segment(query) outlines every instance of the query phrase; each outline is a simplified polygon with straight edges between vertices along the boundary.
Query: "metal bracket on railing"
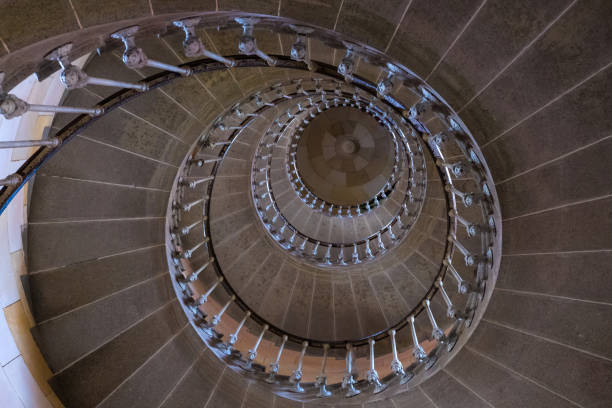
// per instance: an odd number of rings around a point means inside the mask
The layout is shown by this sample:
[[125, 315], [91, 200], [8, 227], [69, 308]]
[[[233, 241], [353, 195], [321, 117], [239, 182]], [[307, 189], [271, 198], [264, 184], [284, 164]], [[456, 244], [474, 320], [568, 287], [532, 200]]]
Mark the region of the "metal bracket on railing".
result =
[[235, 18], [235, 21], [242, 26], [243, 32], [240, 38], [238, 47], [241, 54], [248, 55], [256, 55], [265, 61], [270, 66], [274, 66], [278, 63], [276, 59], [268, 55], [257, 47], [256, 39], [254, 38], [253, 33], [254, 25], [259, 22], [259, 19], [250, 17], [244, 18]]
[[172, 22], [175, 26], [183, 29], [185, 33], [185, 39], [182, 44], [184, 49], [185, 56], [189, 58], [193, 58], [201, 55], [212, 59], [222, 63], [231, 68], [235, 66], [235, 61], [221, 56], [208, 50], [196, 33], [196, 26], [200, 23], [201, 19], [200, 17], [192, 17]]
[[174, 72], [184, 76], [187, 76], [191, 74], [191, 69], [187, 68], [183, 68], [153, 60], [148, 58], [144, 51], [136, 45], [134, 36], [139, 31], [139, 26], [130, 26], [111, 34], [111, 38], [120, 40], [124, 43], [125, 49], [122, 58], [125, 65], [131, 69], [138, 69], [146, 67], [150, 67]]
[[289, 27], [297, 34], [296, 39], [292, 46], [290, 51], [291, 59], [296, 61], [303, 62], [307, 65], [309, 69], [313, 68], [308, 52], [307, 40], [306, 36], [314, 31], [312, 28], [304, 26], [295, 25], [291, 24]]
[[71, 64], [69, 54], [73, 47], [73, 43], [67, 43], [55, 49], [46, 55], [45, 59], [52, 61], [56, 61], [62, 69], [60, 76], [60, 80], [68, 90], [70, 90], [84, 87], [89, 84], [96, 85], [123, 88], [135, 89], [141, 91], [149, 90], [147, 84], [137, 84], [126, 82], [88, 76], [82, 69]]

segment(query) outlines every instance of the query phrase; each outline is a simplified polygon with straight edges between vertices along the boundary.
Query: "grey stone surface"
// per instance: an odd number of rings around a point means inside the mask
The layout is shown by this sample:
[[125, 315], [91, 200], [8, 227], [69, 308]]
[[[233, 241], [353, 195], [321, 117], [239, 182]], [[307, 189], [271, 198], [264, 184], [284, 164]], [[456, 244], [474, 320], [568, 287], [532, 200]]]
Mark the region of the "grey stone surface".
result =
[[497, 181], [501, 181], [548, 161], [573, 151], [578, 148], [595, 142], [612, 134], [612, 121], [604, 107], [612, 104], [612, 69], [606, 69], [575, 89], [536, 113], [484, 147], [483, 152], [487, 158], [493, 176]]
[[592, 0], [585, 4], [577, 3], [566, 13], [487, 89], [461, 113], [463, 119], [478, 141], [482, 143], [490, 140], [554, 98], [576, 85], [608, 64], [612, 58], [612, 51], [605, 45], [611, 38], [610, 30], [604, 28], [612, 13], [612, 6], [609, 2]]
[[559, 407], [571, 407], [575, 405], [560, 397], [553, 394], [543, 387], [509, 371], [488, 359], [468, 349], [463, 349], [445, 369], [461, 380], [465, 385], [484, 398], [492, 405], [496, 407], [531, 407], [535, 408], [552, 406]]
[[[96, 349], [108, 342], [128, 328], [137, 323], [168, 303], [174, 297], [169, 288], [170, 284], [169, 276], [162, 272], [162, 276], [145, 281], [139, 284], [96, 301], [80, 308], [41, 323], [33, 328], [32, 332], [50, 368], [55, 372], [59, 371], [82, 357], [87, 353]], [[76, 337], [79, 341], [75, 342]]]
[[604, 214], [609, 214], [612, 201], [609, 197], [592, 201], [513, 219], [505, 222], [503, 233], [503, 248], [504, 254], [523, 254], [549, 252], [561, 252], [578, 250], [602, 250], [610, 248], [610, 238], [612, 230], [612, 218]]
[[33, 206], [29, 216], [30, 222], [52, 222], [114, 218], [165, 217], [169, 193], [159, 190], [137, 189], [132, 187], [93, 183], [48, 176], [39, 175], [36, 180], [35, 187], [32, 194], [32, 200], [39, 200], [46, 204], [38, 206]]
[[570, 0], [559, 0], [543, 3], [535, 3], [528, 1], [488, 1], [454, 45], [430, 79], [430, 84], [456, 109], [460, 108], [479, 91], [517, 55], [525, 47], [532, 41], [570, 4]]
[[99, 406], [104, 407], [128, 406], [133, 407], [144, 407], [159, 406], [164, 400], [170, 391], [174, 389], [189, 369], [197, 360], [204, 350], [204, 346], [191, 326], [186, 326], [173, 340], [161, 347], [157, 353], [137, 370], [132, 376], [117, 389]]
[[50, 384], [66, 406], [91, 407], [95, 406], [126, 379], [176, 334], [186, 326], [186, 319], [176, 300], [104, 345], [53, 377]]
[[97, 300], [129, 287], [164, 272], [167, 268], [164, 246], [151, 247], [129, 253], [112, 256], [102, 259], [83, 262], [41, 273], [27, 275], [31, 297], [34, 301], [30, 307], [36, 320], [40, 322], [59, 315]]
[[[31, 272], [46, 269], [58, 267], [106, 256], [159, 244], [163, 242], [163, 231], [164, 219], [149, 219], [106, 221], [78, 222], [51, 224], [30, 224], [28, 245], [29, 249], [28, 267]], [[83, 237], [88, 235], [89, 239], [84, 241]], [[62, 240], [57, 240], [56, 236], [61, 236]]]
[[224, 364], [211, 352], [206, 350], [202, 356], [198, 358], [194, 364], [180, 381], [161, 406], [165, 408], [195, 406], [199, 406], [209, 399], [217, 382], [221, 376], [224, 370]]
[[610, 297], [609, 290], [612, 278], [609, 273], [609, 266], [612, 261], [612, 252], [598, 252], [547, 254], [535, 254], [523, 256], [502, 256], [502, 272], [497, 279], [496, 288], [559, 296], [590, 301], [608, 302]]
[[450, 408], [459, 406], [474, 407], [490, 407], [490, 404], [482, 400], [479, 396], [459, 382], [445, 371], [440, 371], [428, 381], [422, 384], [421, 388], [426, 395], [432, 400], [436, 407], [441, 408]]
[[612, 398], [612, 390], [607, 385], [611, 382], [612, 364], [609, 360], [604, 360], [570, 348], [535, 337], [524, 334], [482, 321], [470, 340], [470, 348], [485, 355], [502, 365], [544, 386], [550, 390], [565, 397], [579, 405], [593, 407], [605, 407]]

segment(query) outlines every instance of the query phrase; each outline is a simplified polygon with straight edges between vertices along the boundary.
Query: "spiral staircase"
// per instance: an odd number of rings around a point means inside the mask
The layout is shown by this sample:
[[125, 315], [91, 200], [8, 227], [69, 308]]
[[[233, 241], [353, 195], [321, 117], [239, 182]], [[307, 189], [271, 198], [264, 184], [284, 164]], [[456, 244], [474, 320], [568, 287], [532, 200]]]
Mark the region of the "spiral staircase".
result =
[[[608, 407], [612, 402], [610, 247], [612, 243], [609, 116], [612, 6], [605, 1], [505, 2], [491, 0], [450, 2], [412, 0], [379, 2], [339, 1], [132, 2], [102, 3], [74, 0], [48, 4], [0, 6], [0, 77], [0, 111], [6, 120], [39, 112], [55, 113], [50, 133], [42, 139], [0, 142], [2, 148], [36, 147], [16, 172], [4, 177], [0, 194], [4, 211], [23, 187], [27, 187], [27, 273], [22, 279], [35, 325], [30, 331], [53, 375], [48, 384], [66, 407]], [[59, 106], [35, 105], [8, 92], [33, 71], [42, 80], [56, 75], [66, 89]], [[82, 68], [73, 61], [87, 55]]]

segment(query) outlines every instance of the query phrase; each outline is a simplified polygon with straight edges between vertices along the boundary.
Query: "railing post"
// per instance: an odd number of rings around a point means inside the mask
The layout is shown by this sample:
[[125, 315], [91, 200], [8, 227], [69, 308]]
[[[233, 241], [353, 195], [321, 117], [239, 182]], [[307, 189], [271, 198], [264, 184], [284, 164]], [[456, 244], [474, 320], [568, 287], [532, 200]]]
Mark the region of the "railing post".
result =
[[265, 380], [266, 382], [271, 384], [275, 382], [275, 377], [278, 372], [279, 366], [279, 362], [286, 343], [288, 339], [288, 335], [283, 335], [281, 344], [278, 351], [275, 362], [270, 364], [270, 372], [269, 376]]
[[329, 344], [324, 344], [323, 348], [324, 350], [320, 374], [316, 378], [315, 384], [319, 387], [319, 391], [316, 397], [323, 398], [329, 397], [333, 394], [326, 389], [326, 368], [329, 346]]
[[298, 362], [296, 370], [291, 374], [289, 381], [294, 385], [293, 392], [302, 393], [304, 392], [304, 388], [300, 384], [303, 375], [302, 370], [303, 361], [307, 347], [309, 342], [305, 341], [302, 344], [302, 348]]
[[387, 385], [381, 383], [377, 372], [375, 369], [375, 359], [374, 348], [375, 340], [371, 338], [368, 340], [370, 352], [370, 368], [367, 373], [367, 378], [368, 382], [374, 386], [373, 394], [379, 393], [383, 391], [387, 388]]
[[353, 355], [353, 351], [352, 344], [348, 343], [346, 345], [346, 372], [343, 378], [342, 388], [347, 390], [345, 396], [347, 398], [355, 396], [361, 393], [355, 386], [356, 381], [352, 373]]

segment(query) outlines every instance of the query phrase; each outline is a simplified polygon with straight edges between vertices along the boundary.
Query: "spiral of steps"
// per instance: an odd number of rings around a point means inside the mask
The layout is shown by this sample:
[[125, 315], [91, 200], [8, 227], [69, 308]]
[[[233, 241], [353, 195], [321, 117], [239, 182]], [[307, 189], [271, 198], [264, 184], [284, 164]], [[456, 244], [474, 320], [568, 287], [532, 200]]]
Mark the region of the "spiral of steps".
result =
[[[5, 71], [4, 92], [33, 70], [42, 78], [61, 67], [40, 57], [70, 40], [73, 58], [93, 51], [83, 68], [85, 74], [148, 87], [134, 92], [93, 84], [66, 91], [61, 107], [105, 107], [100, 116], [56, 112], [50, 134], [63, 138], [28, 179], [27, 274], [21, 278], [36, 325], [30, 331], [54, 376], [48, 382], [66, 407], [511, 407], [606, 407], [611, 401], [609, 260], [611, 224], [607, 153], [611, 148], [606, 108], [610, 101], [610, 5], [602, 1], [564, 1], [534, 5], [529, 3], [386, 1], [376, 6], [359, 2], [242, 2], [196, 7], [152, 1], [150, 14], [117, 7], [113, 18], [73, 0], [65, 13], [78, 16], [82, 36], [73, 22], [48, 28], [47, 39], [31, 34], [20, 42], [14, 22], [0, 29], [0, 38], [12, 52], [0, 51], [0, 71]], [[321, 134], [322, 154], [303, 150], [311, 123], [347, 119], [345, 108], [368, 117], [390, 143], [384, 176], [367, 193], [373, 198], [334, 202], [333, 191], [316, 185], [304, 161], [321, 164], [331, 136]], [[129, 68], [123, 59], [124, 44], [109, 34], [139, 24], [136, 42], [150, 61], [162, 61], [165, 66]], [[237, 62], [233, 69], [209, 56], [185, 56], [185, 28], [172, 22], [198, 15], [196, 34], [214, 55]], [[238, 56], [246, 19], [256, 17], [253, 34], [259, 54]], [[296, 38], [306, 40], [307, 58], [290, 59]], [[335, 154], [351, 157], [359, 147], [353, 142], [335, 145]], [[404, 376], [393, 368], [396, 347]], [[370, 130], [344, 128], [356, 138]], [[12, 6], [8, 17], [22, 14], [21, 6]], [[408, 69], [392, 69], [383, 56]], [[171, 71], [177, 67], [194, 70], [187, 75]], [[4, 209], [10, 187], [7, 181], [2, 197]], [[331, 395], [320, 399], [321, 384]]]

